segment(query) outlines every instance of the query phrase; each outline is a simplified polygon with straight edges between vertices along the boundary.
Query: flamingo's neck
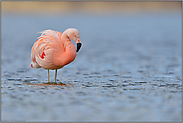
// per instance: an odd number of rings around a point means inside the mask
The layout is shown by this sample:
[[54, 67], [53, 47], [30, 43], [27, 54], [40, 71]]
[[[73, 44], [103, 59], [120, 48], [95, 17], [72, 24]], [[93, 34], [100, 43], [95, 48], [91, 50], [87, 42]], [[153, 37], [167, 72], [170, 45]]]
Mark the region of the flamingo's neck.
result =
[[65, 43], [68, 41], [71, 41], [68, 35], [68, 30], [65, 30], [62, 35], [61, 38], [62, 42]]
[[57, 64], [63, 65], [63, 66], [68, 64], [74, 60], [76, 56], [77, 52], [76, 54], [76, 49], [74, 45], [68, 36], [68, 34], [67, 30], [63, 32], [61, 39], [63, 46], [63, 47], [65, 51], [64, 53], [58, 53], [63, 55], [61, 55], [62, 59], [60, 59], [60, 63]]

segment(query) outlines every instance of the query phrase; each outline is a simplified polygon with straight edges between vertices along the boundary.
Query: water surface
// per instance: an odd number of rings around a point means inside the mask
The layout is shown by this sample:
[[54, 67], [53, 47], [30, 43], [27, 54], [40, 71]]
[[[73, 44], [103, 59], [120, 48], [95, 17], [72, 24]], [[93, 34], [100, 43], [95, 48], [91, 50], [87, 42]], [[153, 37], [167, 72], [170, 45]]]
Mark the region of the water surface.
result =
[[[20, 15], [2, 14], [2, 29], [1, 51], [2, 55], [1, 60], [1, 98], [2, 110], [1, 114], [2, 121], [27, 121], [32, 122], [47, 121], [51, 122], [58, 121], [60, 122], [65, 121], [101, 121], [105, 122], [110, 121], [119, 121], [123, 122], [134, 121], [180, 122], [182, 114], [181, 109], [182, 92], [181, 49], [181, 13], [168, 13], [128, 15], [126, 14], [106, 15], [88, 15], [82, 14], [76, 15], [51, 15], [47, 16], [25, 15]], [[68, 85], [71, 84], [75, 86], [39, 86], [35, 84], [42, 84], [47, 82], [47, 71], [43, 69], [34, 69], [30, 67], [30, 54], [31, 48], [39, 35], [37, 32], [47, 29], [51, 29], [62, 32], [69, 27], [74, 27], [78, 29], [80, 33], [80, 38], [83, 45], [74, 62], [66, 66], [58, 71], [57, 83], [61, 82]], [[54, 71], [50, 71], [50, 79], [54, 82]]]

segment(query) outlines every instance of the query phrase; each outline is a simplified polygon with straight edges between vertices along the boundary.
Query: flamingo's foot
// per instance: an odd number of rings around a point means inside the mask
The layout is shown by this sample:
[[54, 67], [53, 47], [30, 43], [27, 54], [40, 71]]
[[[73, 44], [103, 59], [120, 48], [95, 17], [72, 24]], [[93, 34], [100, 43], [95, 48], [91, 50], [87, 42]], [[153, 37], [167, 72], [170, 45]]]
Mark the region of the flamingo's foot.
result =
[[61, 86], [75, 86], [73, 84], [69, 84], [69, 85], [59, 82], [60, 83], [49, 83], [51, 82], [47, 83], [38, 84], [28, 83], [25, 84], [29, 85], [33, 85], [46, 86], [56, 86], [54, 85]]
[[55, 82], [53, 83], [48, 82], [50, 83], [44, 83], [42, 84], [49, 85], [57, 85], [66, 86], [66, 84], [60, 82], [58, 83]]

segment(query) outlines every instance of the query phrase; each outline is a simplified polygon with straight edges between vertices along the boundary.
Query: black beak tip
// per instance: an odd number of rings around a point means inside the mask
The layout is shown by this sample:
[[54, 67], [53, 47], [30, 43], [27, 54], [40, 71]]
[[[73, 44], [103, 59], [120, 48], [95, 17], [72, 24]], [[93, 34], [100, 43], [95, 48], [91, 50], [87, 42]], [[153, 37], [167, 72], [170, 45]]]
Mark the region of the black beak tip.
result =
[[77, 43], [77, 48], [76, 52], [78, 52], [80, 49], [82, 44], [81, 43]]

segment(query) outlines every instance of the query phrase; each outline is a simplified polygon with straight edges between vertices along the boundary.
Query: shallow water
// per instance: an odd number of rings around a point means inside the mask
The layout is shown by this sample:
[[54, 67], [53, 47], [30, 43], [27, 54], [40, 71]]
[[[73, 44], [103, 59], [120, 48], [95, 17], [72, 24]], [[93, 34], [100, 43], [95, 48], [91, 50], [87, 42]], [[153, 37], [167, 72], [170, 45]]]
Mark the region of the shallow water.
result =
[[[182, 91], [181, 34], [181, 13], [164, 13], [154, 14], [129, 15], [124, 14], [118, 15], [60, 15], [54, 16], [18, 15], [2, 14], [2, 39], [1, 43], [2, 47], [1, 51], [2, 55], [1, 60], [1, 110], [1, 114], [2, 121], [43, 121], [79, 121], [101, 121], [105, 122], [110, 121], [167, 121], [181, 122]], [[47, 29], [51, 29], [63, 32], [67, 27], [76, 27], [80, 32], [80, 37], [82, 42], [82, 46], [75, 61], [58, 71], [57, 83], [61, 82], [68, 85], [70, 84], [75, 86], [38, 86], [37, 84], [42, 84], [47, 82], [47, 71], [43, 69], [32, 69], [30, 66], [30, 51], [33, 44], [38, 36], [37, 32]], [[50, 71], [50, 79], [54, 82], [54, 71]], [[31, 85], [25, 83], [35, 84]]]

